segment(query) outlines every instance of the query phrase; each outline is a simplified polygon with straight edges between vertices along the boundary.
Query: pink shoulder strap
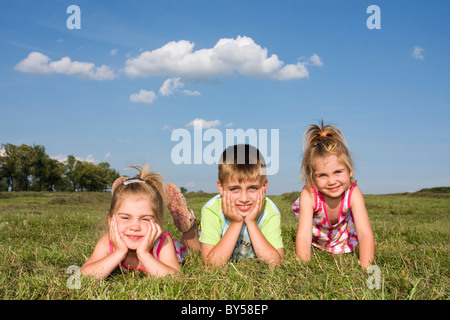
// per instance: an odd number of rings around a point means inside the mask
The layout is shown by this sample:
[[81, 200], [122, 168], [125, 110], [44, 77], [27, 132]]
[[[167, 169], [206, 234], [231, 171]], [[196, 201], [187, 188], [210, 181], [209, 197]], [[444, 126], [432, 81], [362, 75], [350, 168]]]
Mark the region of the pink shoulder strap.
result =
[[348, 209], [351, 209], [351, 196], [353, 191], [357, 185], [356, 183], [354, 184], [350, 187], [347, 201]]
[[313, 192], [315, 204], [314, 209], [314, 211], [318, 210], [319, 205], [318, 201], [318, 197], [319, 197], [316, 189], [315, 186], [311, 185], [311, 188]]
[[159, 239], [158, 245], [156, 249], [156, 256], [158, 260], [159, 258], [160, 252], [163, 246], [163, 244], [167, 236], [170, 236], [168, 237], [172, 238], [169, 232], [165, 231], [163, 231]]

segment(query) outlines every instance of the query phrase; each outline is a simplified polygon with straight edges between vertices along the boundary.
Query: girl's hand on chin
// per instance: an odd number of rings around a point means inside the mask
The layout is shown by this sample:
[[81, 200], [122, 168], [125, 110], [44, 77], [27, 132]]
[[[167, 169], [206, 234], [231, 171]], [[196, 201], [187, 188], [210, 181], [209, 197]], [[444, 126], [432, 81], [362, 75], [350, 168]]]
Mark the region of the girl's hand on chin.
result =
[[128, 252], [128, 248], [125, 242], [119, 233], [117, 227], [117, 216], [115, 215], [114, 214], [110, 221], [110, 229], [109, 231], [110, 241], [113, 246], [115, 251], [127, 253]]
[[152, 220], [148, 220], [148, 228], [146, 233], [144, 237], [136, 250], [136, 254], [150, 253], [150, 252], [152, 248], [160, 237], [162, 233], [162, 231], [161, 227], [157, 223]]

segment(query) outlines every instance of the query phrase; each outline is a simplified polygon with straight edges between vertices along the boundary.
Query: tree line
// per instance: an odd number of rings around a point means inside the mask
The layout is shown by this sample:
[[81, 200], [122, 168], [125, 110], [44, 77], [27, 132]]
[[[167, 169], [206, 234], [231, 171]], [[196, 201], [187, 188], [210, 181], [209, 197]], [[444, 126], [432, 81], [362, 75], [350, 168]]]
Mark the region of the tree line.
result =
[[98, 164], [93, 163], [76, 159], [73, 155], [69, 155], [66, 161], [62, 162], [51, 158], [46, 154], [44, 146], [36, 145], [30, 146], [23, 144], [19, 146], [8, 143], [1, 146], [0, 151], [0, 191], [106, 191], [120, 175], [115, 169], [110, 168], [110, 164], [106, 162], [102, 162]]

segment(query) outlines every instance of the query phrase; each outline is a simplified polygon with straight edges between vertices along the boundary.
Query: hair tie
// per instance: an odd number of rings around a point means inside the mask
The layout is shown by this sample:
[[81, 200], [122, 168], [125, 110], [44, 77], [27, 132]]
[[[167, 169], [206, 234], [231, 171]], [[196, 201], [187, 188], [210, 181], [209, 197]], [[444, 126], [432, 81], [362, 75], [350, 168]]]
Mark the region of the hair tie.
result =
[[323, 137], [327, 137], [327, 134], [322, 134], [319, 136]]
[[140, 183], [146, 183], [146, 181], [141, 179], [130, 179], [122, 182], [123, 185], [127, 185], [133, 183], [139, 182]]

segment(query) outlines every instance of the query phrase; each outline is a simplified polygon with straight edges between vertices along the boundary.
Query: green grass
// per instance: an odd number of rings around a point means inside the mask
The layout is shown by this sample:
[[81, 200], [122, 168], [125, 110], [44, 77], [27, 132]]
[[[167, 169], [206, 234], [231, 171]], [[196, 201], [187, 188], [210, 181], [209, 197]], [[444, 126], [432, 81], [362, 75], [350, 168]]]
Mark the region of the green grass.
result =
[[[291, 205], [298, 193], [293, 193], [270, 197], [279, 207], [282, 217], [282, 232], [285, 249], [285, 259], [280, 267], [272, 268], [257, 260], [247, 260], [235, 263], [230, 262], [222, 267], [204, 267], [199, 253], [190, 253], [178, 276], [159, 279], [146, 276], [142, 273], [116, 273], [103, 280], [95, 280], [85, 276], [80, 276], [80, 289], [70, 289], [66, 283], [72, 275], [67, 273], [68, 266], [81, 266], [90, 255], [97, 240], [106, 231], [106, 214], [109, 208], [110, 194], [103, 193], [0, 193], [0, 299], [166, 299], [170, 300], [201, 299], [235, 299], [239, 300], [276, 299], [449, 299], [449, 276], [450, 194], [446, 187], [442, 190], [431, 189], [411, 194], [365, 195], [376, 243], [375, 251], [376, 263], [380, 271], [380, 289], [370, 289], [366, 283], [372, 276], [359, 266], [357, 253], [335, 256], [313, 248], [311, 263], [299, 263], [295, 258], [296, 221], [291, 211]], [[200, 208], [213, 195], [192, 193], [187, 195], [188, 202], [200, 219]], [[175, 228], [170, 216], [166, 211], [166, 229], [179, 239], [181, 235]]]

